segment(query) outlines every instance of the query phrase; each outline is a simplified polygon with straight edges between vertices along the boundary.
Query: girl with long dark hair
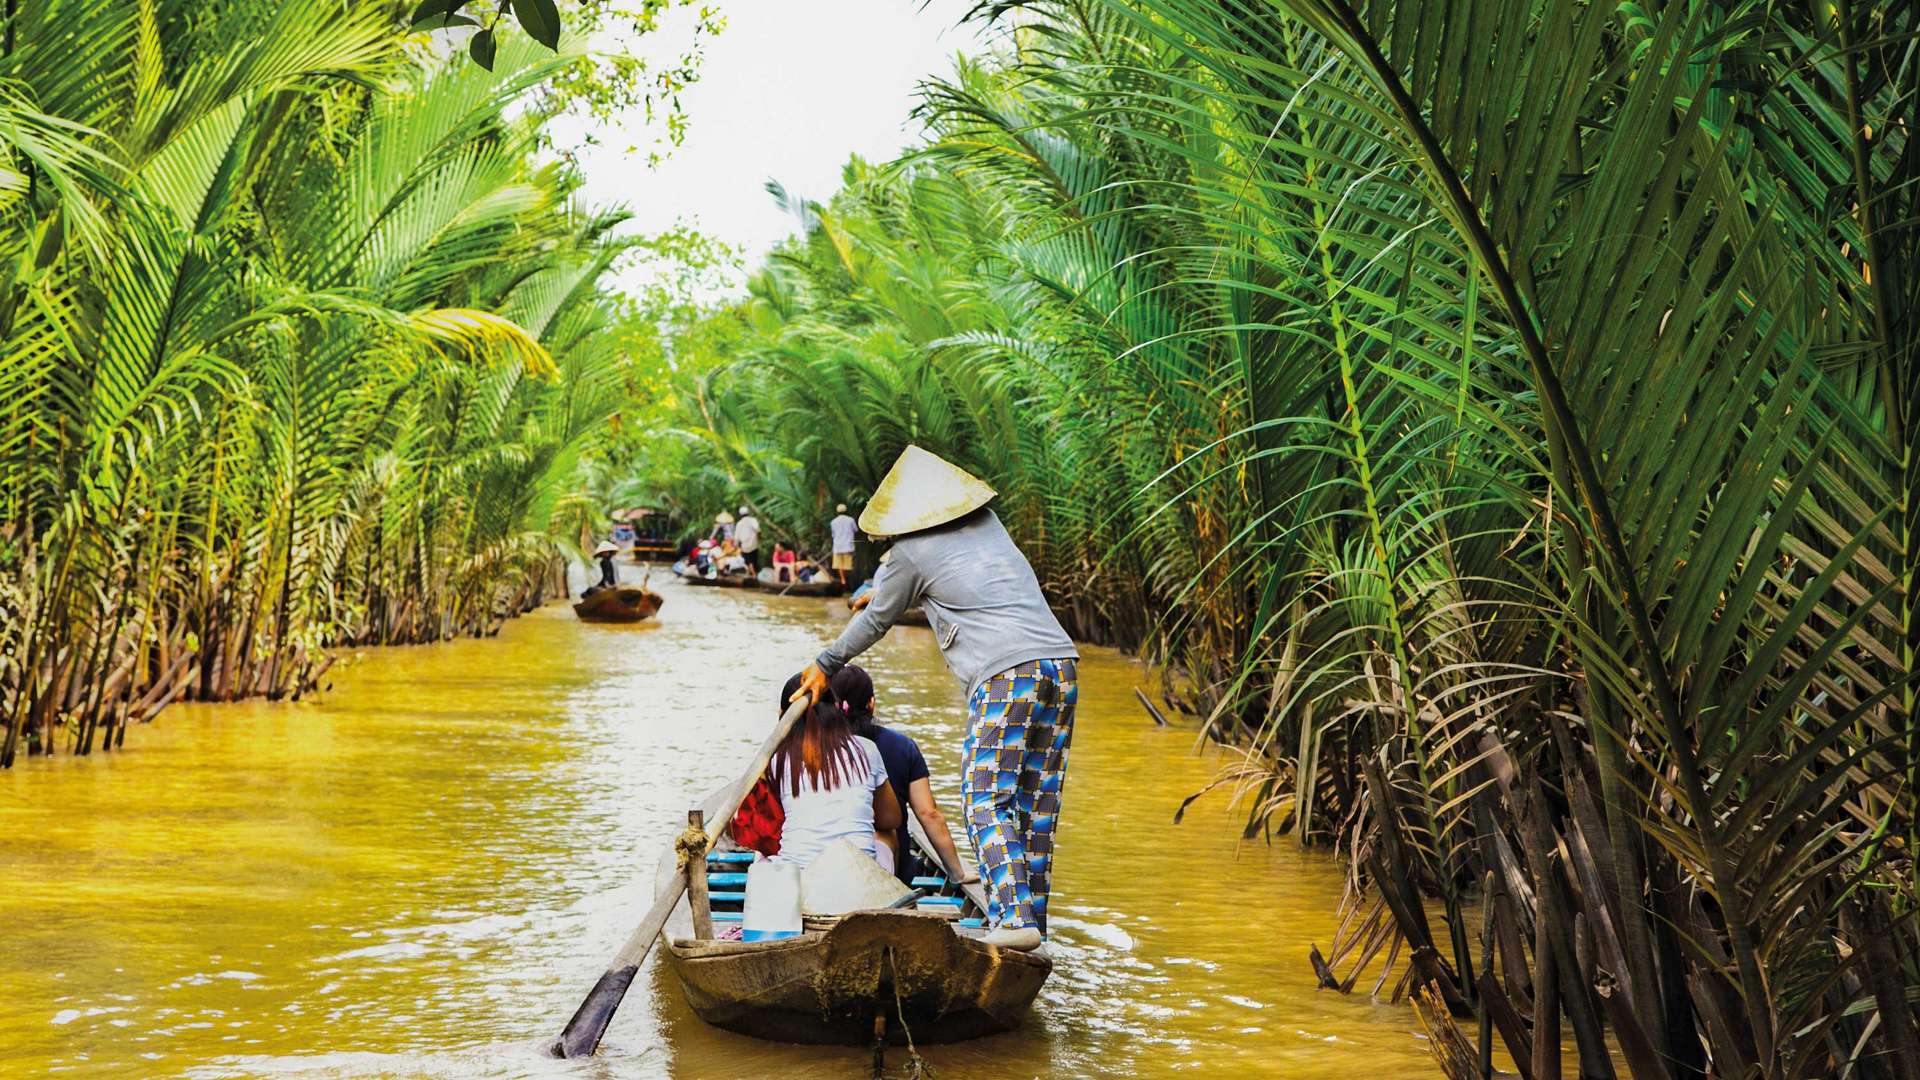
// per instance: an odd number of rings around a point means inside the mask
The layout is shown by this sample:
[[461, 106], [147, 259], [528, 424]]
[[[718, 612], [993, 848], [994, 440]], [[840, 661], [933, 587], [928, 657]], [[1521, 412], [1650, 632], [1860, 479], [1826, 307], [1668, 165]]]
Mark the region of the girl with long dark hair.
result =
[[[831, 696], [848, 719], [850, 730], [857, 737], [871, 740], [879, 750], [892, 790], [901, 805], [910, 807], [930, 840], [951, 881], [969, 880], [948, 826], [932, 795], [927, 763], [917, 743], [911, 737], [880, 724], [875, 715], [875, 693], [870, 675], [857, 665], [847, 665], [830, 680]], [[897, 829], [880, 831], [878, 839], [895, 853], [895, 875], [910, 884], [918, 870], [904, 820]]]
[[[768, 772], [784, 813], [778, 858], [806, 867], [834, 841], [843, 838], [874, 857], [884, 869], [893, 872], [893, 851], [877, 841], [876, 830], [898, 830], [902, 820], [901, 805], [888, 781], [885, 761], [873, 740], [854, 733], [846, 713], [834, 702], [822, 701], [811, 707], [774, 753]], [[782, 707], [799, 686], [797, 675], [782, 692]]]

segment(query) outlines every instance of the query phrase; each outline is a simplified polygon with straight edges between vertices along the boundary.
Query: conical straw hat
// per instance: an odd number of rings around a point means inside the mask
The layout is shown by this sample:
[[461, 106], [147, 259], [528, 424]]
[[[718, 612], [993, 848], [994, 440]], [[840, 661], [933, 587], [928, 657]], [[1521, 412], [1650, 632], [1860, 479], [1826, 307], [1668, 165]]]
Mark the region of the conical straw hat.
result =
[[733, 524], [735, 520], [732, 515], [724, 511], [722, 511], [715, 516], [715, 524]]
[[982, 481], [918, 446], [910, 445], [900, 455], [864, 509], [857, 524], [871, 536], [891, 537], [924, 530], [958, 519], [988, 503], [997, 494]]
[[603, 541], [597, 547], [594, 552], [595, 557], [617, 553], [618, 549], [613, 543]]

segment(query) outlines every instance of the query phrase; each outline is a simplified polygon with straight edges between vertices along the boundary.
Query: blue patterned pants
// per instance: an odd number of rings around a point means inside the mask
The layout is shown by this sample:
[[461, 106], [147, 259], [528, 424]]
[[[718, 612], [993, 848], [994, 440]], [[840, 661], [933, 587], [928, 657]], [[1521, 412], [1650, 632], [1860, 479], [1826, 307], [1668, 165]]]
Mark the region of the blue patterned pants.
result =
[[963, 748], [962, 798], [967, 827], [989, 903], [988, 922], [992, 926], [1045, 928], [1054, 838], [1077, 701], [1077, 671], [1074, 659], [1030, 661], [991, 677], [975, 692], [970, 703], [970, 722]]

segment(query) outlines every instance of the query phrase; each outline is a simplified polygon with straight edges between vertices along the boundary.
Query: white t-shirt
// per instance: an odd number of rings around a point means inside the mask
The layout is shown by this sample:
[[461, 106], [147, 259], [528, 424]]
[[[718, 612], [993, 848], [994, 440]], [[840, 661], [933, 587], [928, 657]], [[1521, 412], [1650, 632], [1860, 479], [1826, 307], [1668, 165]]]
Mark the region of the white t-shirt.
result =
[[[840, 787], [823, 790], [808, 786], [803, 773], [800, 778], [803, 788], [796, 794], [783, 783], [780, 793], [784, 817], [778, 858], [795, 863], [804, 869], [833, 841], [844, 837], [862, 851], [873, 855], [876, 844], [872, 803], [875, 791], [888, 781], [884, 761], [875, 743], [866, 737], [854, 736], [860, 759], [850, 780], [844, 776]], [[865, 775], [858, 775], [863, 765]]]
[[734, 539], [743, 553], [757, 552], [760, 535], [760, 526], [756, 517], [749, 515], [739, 519], [734, 528]]
[[832, 554], [851, 554], [855, 552], [856, 523], [855, 519], [845, 514], [840, 514], [831, 520], [830, 525], [832, 537]]

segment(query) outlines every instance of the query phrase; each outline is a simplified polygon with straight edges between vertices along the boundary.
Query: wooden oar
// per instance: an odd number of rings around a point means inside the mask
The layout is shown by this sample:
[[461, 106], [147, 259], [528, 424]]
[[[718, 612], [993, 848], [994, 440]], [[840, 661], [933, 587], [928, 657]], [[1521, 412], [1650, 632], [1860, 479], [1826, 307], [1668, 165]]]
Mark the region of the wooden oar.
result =
[[[704, 872], [704, 866], [678, 868], [666, 891], [658, 897], [637, 928], [622, 947], [548, 1051], [555, 1057], [573, 1058], [591, 1055], [597, 1048], [613, 1016], [673, 910], [688, 887], [688, 873]], [[765, 771], [775, 751], [809, 706], [809, 700], [804, 697], [790, 704], [756, 754], [752, 763], [709, 819], [712, 830], [724, 830], [755, 783]]]

